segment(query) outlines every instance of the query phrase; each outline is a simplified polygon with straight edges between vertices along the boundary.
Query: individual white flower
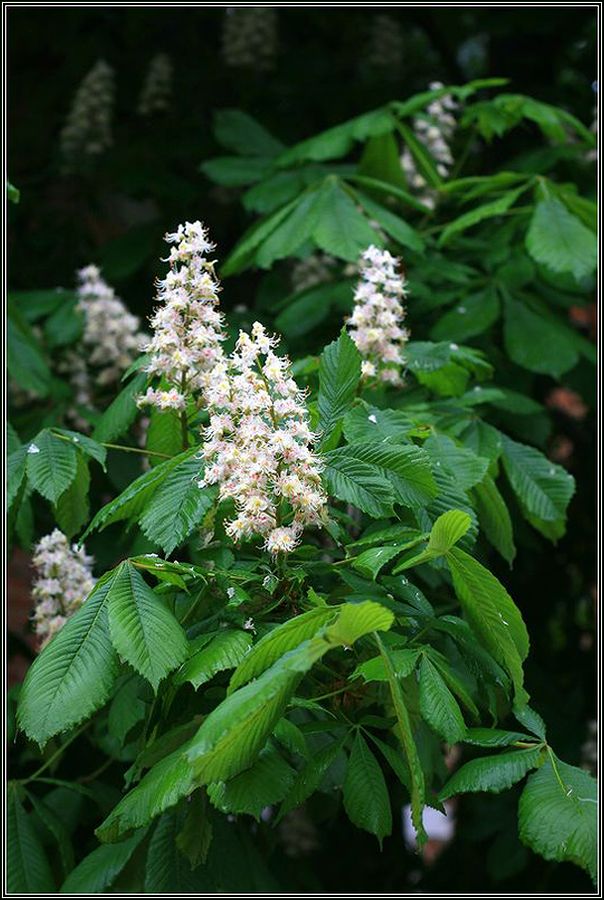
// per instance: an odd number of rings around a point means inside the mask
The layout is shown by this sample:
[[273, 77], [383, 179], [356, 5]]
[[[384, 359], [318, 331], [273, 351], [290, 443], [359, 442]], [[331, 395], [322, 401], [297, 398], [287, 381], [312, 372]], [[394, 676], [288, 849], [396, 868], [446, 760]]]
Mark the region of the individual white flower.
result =
[[277, 13], [273, 7], [253, 7], [232, 7], [226, 8], [223, 21], [222, 44], [223, 57], [226, 65], [230, 67], [251, 69], [258, 71], [267, 71], [273, 68], [278, 45], [277, 24]]
[[391, 16], [386, 14], [372, 15], [366, 55], [367, 62], [370, 67], [381, 70], [385, 73], [395, 76], [400, 69], [403, 55], [403, 36], [399, 22]]
[[408, 332], [402, 325], [406, 312], [402, 302], [407, 293], [405, 276], [399, 269], [400, 262], [388, 252], [372, 245], [362, 253], [359, 265], [360, 279], [354, 293], [355, 305], [353, 311], [347, 322], [351, 337], [362, 356], [361, 372], [364, 379], [377, 378], [383, 382], [398, 385], [402, 384], [401, 367], [405, 364], [404, 350], [408, 337]]
[[148, 116], [158, 112], [163, 112], [168, 108], [172, 91], [173, 69], [170, 57], [164, 53], [158, 53], [151, 60], [141, 92], [138, 104], [138, 113], [143, 116]]
[[76, 170], [83, 163], [102, 154], [112, 143], [112, 122], [114, 95], [114, 71], [105, 61], [99, 60], [88, 73], [78, 88], [69, 114], [60, 136], [60, 144], [63, 161], [63, 171], [67, 173]]
[[164, 279], [158, 283], [157, 298], [161, 305], [157, 307], [151, 319], [154, 335], [144, 349], [151, 355], [145, 371], [162, 379], [163, 383], [158, 389], [150, 388], [138, 400], [139, 406], [151, 405], [161, 409], [185, 410], [187, 395], [203, 393], [215, 368], [224, 358], [221, 342], [225, 339], [222, 316], [217, 307], [219, 286], [214, 273], [214, 264], [207, 256], [216, 247], [208, 239], [207, 229], [198, 221], [179, 225], [177, 231], [165, 235], [166, 242], [173, 244], [168, 258], [171, 267]]
[[[415, 116], [413, 124], [414, 132], [419, 140], [426, 148], [435, 161], [438, 174], [443, 178], [447, 178], [454, 161], [450, 147], [457, 125], [454, 113], [459, 106], [450, 94], [446, 94], [434, 100], [427, 106], [425, 114]], [[411, 189], [427, 207], [434, 208], [436, 200], [436, 193], [429, 188], [426, 179], [419, 173], [412, 155], [406, 146], [400, 158], [401, 165]], [[432, 82], [429, 86], [429, 90], [439, 90], [445, 86], [440, 82]]]
[[233, 354], [215, 369], [205, 393], [210, 415], [210, 423], [204, 434], [203, 455], [206, 465], [201, 484], [219, 484], [221, 499], [234, 499], [237, 515], [225, 527], [234, 542], [258, 536], [264, 537], [265, 546], [272, 554], [289, 553], [299, 544], [305, 526], [320, 526], [325, 523], [327, 498], [321, 483], [321, 461], [311, 448], [317, 438], [310, 430], [304, 396], [291, 375], [290, 361], [274, 352], [278, 339], [268, 334], [259, 322], [252, 326], [251, 335], [241, 331]]
[[75, 545], [70, 546], [66, 537], [60, 530], [56, 529], [39, 541], [34, 550], [32, 561], [35, 569], [35, 577], [32, 592], [35, 603], [35, 609], [33, 615], [34, 628], [42, 649], [63, 626], [69, 617], [78, 610], [95, 585], [96, 580], [91, 573], [93, 558], [85, 553], [84, 548], [79, 548]]

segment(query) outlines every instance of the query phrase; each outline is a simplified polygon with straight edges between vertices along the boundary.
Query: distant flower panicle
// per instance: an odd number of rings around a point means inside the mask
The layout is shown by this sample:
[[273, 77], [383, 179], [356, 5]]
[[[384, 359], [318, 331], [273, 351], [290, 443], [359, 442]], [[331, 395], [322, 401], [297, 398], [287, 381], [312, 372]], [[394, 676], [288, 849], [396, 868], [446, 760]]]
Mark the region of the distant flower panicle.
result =
[[158, 53], [151, 60], [141, 92], [138, 104], [138, 113], [143, 116], [150, 116], [157, 112], [164, 112], [169, 106], [172, 91], [173, 67], [170, 57], [165, 53]]
[[88, 161], [99, 156], [112, 145], [112, 120], [114, 96], [114, 69], [103, 60], [99, 60], [87, 74], [78, 88], [65, 124], [60, 134], [60, 142], [63, 170], [65, 174], [75, 171]]
[[[450, 144], [457, 126], [457, 122], [453, 113], [459, 106], [450, 94], [446, 94], [430, 102], [426, 110], [427, 116], [416, 116], [413, 125], [416, 136], [424, 145], [435, 161], [438, 174], [443, 178], [447, 177], [453, 162]], [[411, 188], [416, 192], [423, 203], [432, 209], [436, 203], [434, 191], [430, 190], [425, 178], [419, 173], [412, 155], [406, 146], [401, 156], [401, 165]], [[440, 82], [434, 82], [429, 85], [429, 90], [439, 90], [445, 86]]]
[[273, 68], [276, 56], [278, 39], [277, 30], [277, 12], [271, 7], [253, 7], [230, 7], [226, 9], [223, 22], [222, 49], [225, 64], [230, 67], [262, 71], [267, 71]]

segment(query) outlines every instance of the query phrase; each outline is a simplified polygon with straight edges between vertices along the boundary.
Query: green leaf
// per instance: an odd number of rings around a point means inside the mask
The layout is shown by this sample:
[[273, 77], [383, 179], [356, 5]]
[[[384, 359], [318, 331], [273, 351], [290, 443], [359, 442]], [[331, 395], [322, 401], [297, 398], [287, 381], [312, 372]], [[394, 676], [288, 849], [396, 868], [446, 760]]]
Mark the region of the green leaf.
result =
[[409, 769], [410, 779], [411, 809], [413, 825], [416, 831], [418, 846], [423, 846], [427, 839], [423, 823], [423, 811], [425, 804], [425, 784], [424, 775], [413, 734], [409, 715], [401, 688], [396, 676], [395, 670], [390, 655], [377, 634], [375, 638], [383, 660], [388, 680], [391, 697], [397, 720], [396, 734], [403, 748]]
[[498, 793], [509, 788], [523, 778], [527, 772], [539, 766], [541, 762], [544, 751], [542, 747], [504, 752], [494, 756], [482, 757], [472, 760], [461, 767], [449, 780], [439, 794], [439, 800], [443, 801], [457, 794], [464, 793], [488, 791], [494, 793]]
[[26, 469], [28, 457], [27, 446], [19, 446], [16, 450], [9, 455], [7, 461], [7, 509], [10, 509], [18, 494], [26, 474]]
[[144, 372], [138, 372], [122, 390], [103, 413], [93, 431], [93, 439], [102, 442], [110, 442], [123, 435], [135, 419], [138, 413], [136, 398], [143, 393], [149, 376]]
[[77, 470], [76, 450], [70, 443], [55, 436], [46, 429], [38, 434], [28, 446], [27, 473], [31, 486], [52, 503], [56, 503], [60, 496], [70, 485], [76, 476]]
[[374, 518], [383, 518], [393, 515], [394, 494], [391, 483], [382, 476], [376, 467], [350, 457], [348, 446], [325, 453], [325, 468], [323, 475], [329, 494], [345, 502], [350, 503]]
[[427, 505], [436, 496], [437, 488], [432, 474], [429, 457], [424, 449], [411, 444], [403, 446], [372, 443], [353, 443], [343, 448], [348, 457], [369, 464], [376, 469], [380, 476], [391, 484], [395, 502], [410, 508], [415, 508]]
[[570, 272], [578, 279], [590, 274], [595, 270], [597, 262], [597, 236], [571, 213], [560, 200], [552, 196], [548, 196], [537, 204], [526, 237], [526, 247], [533, 259], [556, 272]]
[[176, 837], [175, 843], [178, 850], [187, 858], [192, 869], [206, 862], [213, 837], [213, 827], [209, 812], [207, 793], [203, 789], [193, 792], [188, 802], [188, 807], [182, 828]]
[[200, 169], [211, 181], [226, 187], [239, 187], [254, 184], [268, 175], [272, 167], [272, 162], [269, 158], [251, 157], [230, 157], [224, 156], [205, 161], [201, 164]]
[[499, 216], [507, 211], [516, 201], [529, 185], [528, 184], [516, 189], [505, 193], [497, 199], [474, 208], [448, 224], [442, 232], [438, 242], [439, 246], [445, 245], [453, 235], [458, 234], [486, 219]]
[[198, 481], [201, 475], [200, 461], [195, 454], [184, 459], [171, 469], [159, 487], [155, 489], [139, 520], [142, 531], [153, 542], [159, 544], [168, 555], [186, 539], [203, 518], [214, 502], [214, 490], [200, 487]]
[[[149, 424], [146, 435], [145, 448], [153, 453], [159, 453], [169, 457], [174, 457], [182, 451], [182, 444], [183, 440], [180, 414], [174, 410], [168, 410], [162, 411], [153, 407], [149, 417]], [[149, 464], [153, 466], [158, 464], [159, 457], [149, 456]]]
[[77, 463], [76, 476], [68, 488], [59, 497], [54, 507], [54, 514], [58, 525], [65, 535], [70, 538], [77, 534], [89, 517], [88, 491], [90, 484], [90, 475], [87, 462], [81, 454], [77, 454]]
[[361, 375], [361, 356], [354, 343], [344, 329], [338, 339], [327, 346], [320, 357], [318, 406], [319, 414], [319, 428], [322, 434], [321, 449], [326, 450], [336, 447], [339, 440], [339, 429], [340, 423], [354, 399]]
[[11, 183], [7, 181], [6, 185], [7, 193], [7, 197], [9, 201], [15, 204], [18, 204], [20, 200], [20, 190]]
[[412, 129], [400, 121], [397, 126], [403, 138], [405, 144], [411, 154], [416, 165], [420, 173], [431, 187], [436, 188], [440, 188], [442, 181], [436, 169], [436, 166], [433, 158], [422, 142], [418, 139]]
[[[358, 665], [349, 678], [362, 677], [366, 683], [372, 681], [388, 681], [388, 671], [385, 666], [383, 657], [379, 655]], [[400, 678], [408, 677], [414, 670], [420, 651], [412, 648], [390, 651], [390, 659], [395, 675]]]
[[552, 375], [557, 378], [574, 367], [580, 358], [571, 332], [532, 311], [526, 304], [513, 300], [510, 296], [506, 296], [504, 308], [504, 341], [506, 350], [512, 361], [523, 368], [533, 372]]
[[48, 364], [26, 322], [17, 322], [16, 317], [12, 314], [7, 317], [7, 367], [9, 375], [20, 387], [37, 395], [42, 398], [48, 396], [52, 379]]
[[374, 601], [368, 600], [358, 603], [351, 602], [343, 604], [336, 620], [325, 628], [325, 637], [328, 642], [350, 647], [360, 638], [372, 632], [388, 630], [394, 622], [394, 615], [389, 609]]
[[158, 487], [177, 466], [199, 452], [195, 447], [161, 463], [135, 480], [116, 498], [100, 509], [80, 539], [82, 542], [94, 530], [101, 530], [111, 524], [126, 519], [137, 521], [146, 507], [148, 500], [152, 498]]
[[192, 792], [195, 788], [192, 768], [183, 754], [189, 743], [185, 743], [156, 763], [135, 788], [123, 797], [95, 833], [101, 842], [114, 843], [133, 830], [146, 825], [154, 818]]
[[575, 479], [560, 466], [552, 462], [536, 449], [514, 441], [502, 434], [503, 448], [502, 460], [506, 475], [514, 492], [519, 499], [522, 509], [531, 515], [550, 522], [566, 517], [566, 510], [575, 489]]
[[421, 715], [435, 731], [449, 744], [453, 744], [463, 739], [466, 732], [466, 728], [461, 711], [455, 699], [438, 671], [425, 655], [420, 663], [419, 679], [419, 702]]
[[546, 726], [541, 716], [527, 705], [515, 706], [513, 711], [516, 719], [529, 731], [544, 741], [546, 740]]
[[286, 706], [303, 674], [330, 648], [329, 644], [318, 637], [304, 643], [281, 658], [253, 682], [233, 692], [209, 714], [192, 740], [186, 754], [197, 784], [208, 784], [215, 781], [226, 781], [253, 764], [275, 726], [284, 713]]
[[447, 553], [446, 559], [452, 575], [454, 588], [470, 625], [488, 651], [507, 671], [512, 679], [517, 703], [523, 706], [528, 697], [523, 687], [522, 661], [528, 656], [529, 643], [528, 634], [520, 612], [503, 586], [488, 570], [461, 549], [454, 547]]
[[272, 234], [280, 223], [299, 205], [297, 197], [268, 217], [256, 223], [246, 231], [229, 255], [220, 270], [222, 277], [227, 277], [240, 271], [251, 264], [256, 250], [268, 236]]
[[499, 296], [493, 286], [489, 285], [482, 291], [464, 296], [458, 304], [439, 318], [436, 324], [431, 330], [430, 335], [435, 341], [462, 341], [483, 333], [499, 318], [500, 310]]
[[508, 509], [494, 481], [489, 475], [485, 475], [481, 483], [475, 485], [472, 491], [481, 529], [489, 541], [506, 561], [511, 565], [516, 554], [516, 549], [514, 544], [512, 523]]
[[588, 872], [596, 885], [597, 878], [597, 837], [598, 833], [597, 802], [597, 781], [583, 770], [564, 763], [552, 754], [550, 759], [535, 773], [530, 776], [520, 798], [518, 814], [519, 835], [522, 842], [548, 860], [557, 862], [570, 861], [580, 866]]
[[147, 706], [140, 696], [141, 687], [145, 683], [136, 675], [126, 676], [126, 680], [119, 686], [109, 707], [107, 722], [108, 734], [122, 746], [130, 732], [146, 715]]
[[9, 894], [25, 894], [54, 893], [56, 888], [49, 863], [29, 815], [25, 812], [19, 796], [19, 789], [14, 783], [10, 783], [8, 789], [7, 816], [7, 880], [6, 884]]
[[407, 205], [420, 212], [425, 214], [431, 211], [428, 207], [412, 194], [398, 186], [380, 179], [359, 174], [347, 176], [347, 181], [351, 181], [373, 191], [395, 197], [402, 201]]
[[355, 191], [355, 196], [359, 201], [372, 220], [376, 221], [397, 243], [418, 253], [422, 253], [425, 245], [419, 233], [404, 220], [386, 208], [372, 200], [363, 193]]
[[364, 551], [354, 559], [352, 563], [355, 569], [365, 576], [374, 580], [385, 565], [401, 553], [405, 548], [405, 544], [397, 546], [386, 546], [370, 548]]
[[518, 742], [523, 742], [533, 743], [535, 739], [523, 733], [509, 731], [493, 728], [478, 728], [468, 728], [463, 742], [473, 745], [488, 748], [492, 748], [512, 745]]
[[481, 482], [487, 472], [489, 465], [489, 461], [474, 454], [472, 450], [458, 444], [451, 438], [442, 434], [433, 434], [424, 444], [425, 449], [434, 463], [453, 476], [459, 489], [466, 490]]
[[437, 518], [431, 530], [426, 548], [418, 554], [402, 561], [392, 572], [396, 574], [407, 569], [432, 560], [444, 555], [467, 533], [471, 526], [471, 517], [465, 512], [461, 510], [449, 510]]
[[61, 869], [66, 876], [74, 867], [74, 852], [72, 842], [68, 831], [63, 822], [52, 807], [32, 793], [28, 791], [27, 794], [37, 817], [55, 841], [61, 861]]
[[352, 823], [376, 836], [381, 847], [383, 838], [392, 833], [392, 818], [389, 795], [380, 765], [361, 734], [357, 732], [348, 761], [343, 789], [343, 802], [347, 814]]
[[259, 821], [263, 808], [278, 803], [284, 798], [290, 789], [295, 778], [295, 772], [274, 748], [267, 746], [260, 753], [257, 760], [252, 766], [226, 782], [217, 782], [208, 786], [207, 791], [212, 804], [223, 813], [249, 814]]
[[413, 422], [403, 411], [386, 409], [382, 410], [359, 401], [347, 412], [344, 418], [343, 429], [346, 439], [351, 443], [375, 442], [380, 443], [407, 443], [408, 435], [415, 427]]
[[252, 641], [249, 632], [237, 630], [229, 630], [217, 633], [208, 643], [206, 634], [192, 641], [190, 655], [176, 675], [175, 682], [179, 684], [189, 682], [197, 689], [212, 678], [217, 672], [236, 667], [246, 656], [250, 649]]
[[134, 834], [129, 839], [113, 845], [101, 845], [87, 855], [69, 875], [61, 887], [61, 893], [83, 894], [106, 893], [120, 873], [124, 868], [147, 833], [147, 829], [141, 829]]
[[339, 755], [343, 747], [344, 739], [327, 745], [314, 754], [297, 775], [293, 784], [282, 804], [277, 821], [281, 820], [285, 814], [304, 803], [320, 786], [326, 773]]
[[116, 650], [134, 669], [147, 679], [156, 691], [161, 680], [184, 661], [187, 651], [187, 641], [182, 628], [160, 598], [147, 584], [133, 565], [128, 560], [119, 566], [112, 580], [107, 599], [111, 639]]
[[346, 155], [356, 141], [364, 141], [368, 138], [390, 132], [394, 127], [394, 120], [389, 110], [385, 107], [373, 110], [327, 130], [295, 145], [280, 156], [277, 161], [278, 166], [286, 167], [307, 160], [320, 161], [337, 158]]
[[107, 452], [104, 446], [86, 435], [66, 429], [60, 428], [56, 428], [52, 430], [70, 439], [75, 447], [100, 464], [105, 471], [106, 469], [106, 460]]
[[382, 246], [383, 242], [380, 236], [370, 225], [349, 195], [342, 187], [336, 176], [328, 176], [321, 189], [318, 217], [312, 231], [312, 238], [318, 246], [327, 253], [350, 262], [357, 262], [360, 253], [370, 245]]
[[88, 717], [105, 703], [113, 688], [118, 669], [118, 660], [109, 636], [106, 601], [115, 573], [110, 571], [99, 581], [80, 609], [74, 614], [34, 661], [26, 676], [20, 693], [17, 717], [19, 726], [32, 739], [42, 746], [52, 737], [73, 727]]
[[274, 261], [293, 255], [307, 241], [311, 238], [315, 226], [319, 218], [322, 202], [321, 190], [315, 186], [310, 188], [293, 201], [286, 217], [279, 221], [277, 225], [260, 245], [255, 253], [255, 260], [258, 265], [264, 268], [270, 268]]
[[277, 139], [253, 117], [238, 109], [223, 109], [215, 112], [213, 123], [213, 132], [217, 141], [227, 149], [246, 156], [270, 157], [281, 153], [285, 148], [282, 142]]
[[332, 607], [316, 607], [289, 620], [274, 628], [262, 638], [257, 643], [239, 664], [231, 679], [229, 686], [229, 694], [248, 682], [255, 678], [275, 663], [278, 659], [310, 638], [314, 637], [325, 624], [334, 619], [337, 613], [337, 609]]

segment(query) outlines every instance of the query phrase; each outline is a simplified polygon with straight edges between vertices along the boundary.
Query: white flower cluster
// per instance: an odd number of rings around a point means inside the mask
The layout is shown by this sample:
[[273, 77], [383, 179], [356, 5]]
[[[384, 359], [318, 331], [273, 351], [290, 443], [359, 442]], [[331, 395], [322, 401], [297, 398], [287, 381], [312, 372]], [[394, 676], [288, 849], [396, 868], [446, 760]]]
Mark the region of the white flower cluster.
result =
[[322, 525], [326, 518], [326, 496], [320, 483], [321, 462], [311, 447], [317, 438], [310, 430], [304, 396], [293, 379], [287, 357], [278, 357], [274, 351], [279, 339], [268, 335], [262, 325], [257, 322], [252, 326], [251, 335], [241, 331], [233, 354], [216, 367], [205, 392], [211, 419], [202, 452], [207, 465], [200, 485], [219, 483], [221, 499], [233, 498], [238, 515], [226, 525], [228, 534], [236, 541], [258, 535], [264, 538], [266, 549], [273, 554], [290, 553], [300, 542], [305, 525]]
[[330, 281], [333, 277], [336, 264], [335, 258], [327, 254], [316, 253], [294, 263], [291, 274], [292, 287], [295, 292], [300, 292]]
[[267, 71], [273, 68], [278, 43], [277, 30], [277, 13], [273, 7], [253, 7], [230, 7], [226, 9], [223, 22], [222, 45], [223, 56], [226, 66], [251, 69], [258, 71]]
[[173, 244], [168, 260], [172, 268], [158, 285], [157, 299], [162, 305], [157, 308], [151, 320], [155, 335], [144, 349], [152, 355], [145, 371], [163, 378], [165, 384], [157, 389], [150, 388], [138, 400], [139, 406], [149, 405], [164, 409], [185, 410], [187, 394], [204, 391], [213, 368], [224, 358], [221, 343], [225, 338], [223, 331], [223, 317], [217, 308], [219, 286], [214, 274], [214, 263], [206, 257], [216, 247], [208, 240], [207, 229], [199, 221], [180, 225], [175, 233], [165, 235], [166, 242]]
[[403, 383], [400, 368], [404, 363], [404, 348], [409, 336], [408, 331], [401, 326], [406, 312], [401, 300], [406, 296], [405, 277], [398, 269], [399, 261], [388, 252], [372, 245], [362, 253], [359, 265], [360, 279], [355, 290], [355, 307], [347, 323], [352, 338], [363, 358], [362, 373], [364, 378], [377, 378], [381, 381], [395, 385]]
[[78, 309], [83, 313], [84, 325], [82, 340], [85, 350], [87, 367], [93, 367], [96, 371], [95, 383], [102, 387], [118, 382], [123, 373], [139, 354], [147, 338], [140, 330], [140, 319], [129, 312], [122, 300], [116, 296], [114, 289], [105, 282], [98, 267], [94, 265], [89, 265], [78, 271]]
[[78, 610], [95, 585], [96, 581], [90, 572], [94, 560], [74, 544], [71, 548], [66, 537], [60, 530], [56, 529], [39, 541], [34, 550], [33, 562], [36, 572], [32, 593], [36, 605], [33, 617], [35, 632], [40, 640], [41, 650], [63, 626], [69, 617]]
[[88, 73], [78, 88], [66, 122], [61, 132], [60, 141], [64, 172], [72, 172], [82, 161], [101, 155], [112, 143], [111, 125], [114, 96], [114, 71], [105, 61], [99, 60]]
[[403, 54], [403, 39], [402, 32], [399, 22], [391, 16], [386, 14], [372, 15], [371, 26], [368, 40], [367, 57], [367, 62], [370, 67], [394, 75], [400, 70]]
[[[413, 125], [416, 136], [424, 145], [436, 162], [436, 168], [442, 179], [447, 177], [453, 162], [450, 143], [457, 126], [457, 121], [453, 113], [459, 106], [450, 94], [446, 94], [431, 102], [426, 109], [427, 117], [415, 117]], [[405, 147], [401, 156], [401, 165], [411, 188], [419, 194], [422, 202], [430, 208], [434, 208], [436, 200], [434, 191], [430, 190], [425, 179], [418, 171], [410, 151]], [[429, 90], [439, 90], [445, 86], [439, 82], [434, 82], [429, 85]]]
[[170, 57], [164, 53], [158, 53], [151, 60], [141, 92], [138, 104], [138, 114], [144, 116], [148, 116], [158, 112], [163, 112], [168, 108], [172, 91], [173, 67]]

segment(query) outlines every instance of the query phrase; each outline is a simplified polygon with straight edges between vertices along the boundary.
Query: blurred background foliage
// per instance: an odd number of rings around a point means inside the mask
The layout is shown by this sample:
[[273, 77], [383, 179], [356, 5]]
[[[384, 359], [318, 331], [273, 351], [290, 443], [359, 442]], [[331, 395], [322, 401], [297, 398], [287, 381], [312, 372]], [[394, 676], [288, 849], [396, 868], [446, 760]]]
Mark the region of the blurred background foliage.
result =
[[[223, 153], [212, 131], [217, 110], [237, 107], [255, 118], [288, 145], [394, 99], [402, 100], [436, 80], [459, 85], [473, 78], [507, 77], [509, 90], [560, 106], [589, 126], [594, 116], [596, 57], [595, 10], [577, 7], [525, 8], [419, 8], [276, 9], [276, 51], [262, 63], [262, 41], [252, 64], [229, 65], [225, 47], [226, 8], [81, 8], [52, 9], [14, 8], [9, 11], [8, 171], [21, 193], [19, 204], [10, 207], [9, 278], [13, 291], [73, 286], [75, 269], [94, 261], [134, 312], [145, 319], [152, 310], [154, 278], [163, 271], [163, 234], [187, 218], [207, 223], [223, 260], [251, 222], [235, 190], [211, 183], [200, 170], [201, 163]], [[554, 548], [518, 520], [520, 551], [511, 573], [501, 562], [499, 574], [521, 606], [533, 644], [526, 677], [536, 706], [549, 723], [550, 740], [569, 764], [585, 764], [584, 744], [595, 712], [594, 653], [595, 558], [594, 546], [595, 432], [591, 376], [574, 377], [587, 406], [578, 413], [568, 395], [555, 395], [556, 382], [547, 375], [533, 381], [535, 400], [548, 402], [551, 415], [550, 454], [562, 447], [564, 463], [577, 478], [577, 494], [570, 508], [568, 533]], [[470, 797], [459, 806], [457, 838], [432, 866], [423, 865], [392, 838], [382, 856], [368, 838], [337, 820], [306, 858], [288, 862], [279, 877], [300, 890], [440, 890], [575, 892], [589, 889], [588, 877], [572, 866], [547, 864], [520, 846], [512, 822], [517, 797], [511, 792], [500, 798]], [[61, 168], [59, 137], [79, 83], [100, 58], [114, 67], [116, 88], [112, 146], [87, 173], [65, 175]], [[136, 112], [150, 60], [158, 53], [168, 54], [173, 66], [173, 89], [167, 110], [145, 117]], [[274, 287], [265, 272], [249, 271], [227, 280], [223, 296], [226, 313], [243, 304], [252, 311]], [[533, 147], [530, 129], [521, 127], [488, 146], [489, 173]], [[410, 322], [415, 338], [423, 340], [421, 321], [414, 320], [411, 293]], [[583, 315], [584, 334], [589, 335], [590, 317]]]

